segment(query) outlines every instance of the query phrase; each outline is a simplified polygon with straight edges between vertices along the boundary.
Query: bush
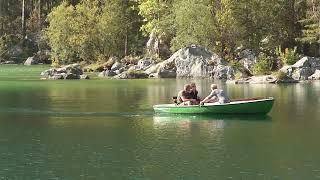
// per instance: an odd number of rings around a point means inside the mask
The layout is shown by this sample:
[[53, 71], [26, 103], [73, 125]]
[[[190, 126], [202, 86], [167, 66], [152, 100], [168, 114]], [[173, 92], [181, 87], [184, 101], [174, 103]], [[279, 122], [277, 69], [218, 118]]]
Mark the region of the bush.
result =
[[285, 72], [281, 71], [278, 71], [273, 74], [277, 80], [284, 80], [288, 78], [287, 74]]
[[264, 54], [260, 54], [258, 58], [257, 62], [253, 67], [253, 73], [256, 75], [264, 75], [271, 74], [272, 62], [272, 61], [271, 57], [269, 57]]
[[126, 56], [119, 62], [123, 63], [127, 65], [132, 64], [137, 65], [139, 60], [140, 60], [140, 57], [138, 56]]
[[296, 53], [297, 49], [297, 47], [295, 47], [292, 49], [286, 48], [283, 53], [283, 51], [282, 50], [280, 46], [278, 49], [277, 47], [277, 54], [279, 57], [282, 63], [288, 65], [292, 65], [297, 62], [298, 58], [298, 54]]

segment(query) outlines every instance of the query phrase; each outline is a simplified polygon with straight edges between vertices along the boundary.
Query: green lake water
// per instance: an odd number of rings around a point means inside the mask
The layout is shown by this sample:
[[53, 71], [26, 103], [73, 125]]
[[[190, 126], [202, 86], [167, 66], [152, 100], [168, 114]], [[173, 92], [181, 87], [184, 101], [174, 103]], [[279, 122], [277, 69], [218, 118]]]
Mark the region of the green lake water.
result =
[[[186, 79], [110, 80], [85, 80], [53, 81], [39, 80], [39, 73], [46, 67], [0, 66], [0, 179], [73, 179], [191, 179], [222, 179], [261, 180], [278, 179], [285, 180], [320, 179], [320, 82], [285, 85], [227, 85], [221, 82], [217, 82], [228, 94], [232, 98], [259, 97], [274, 97], [276, 101], [272, 110], [267, 116], [222, 116], [200, 116], [158, 115], [153, 113], [152, 105], [171, 102], [170, 98], [190, 80]], [[209, 79], [193, 80], [198, 86], [199, 94], [203, 96], [209, 94], [209, 84], [215, 81]]]

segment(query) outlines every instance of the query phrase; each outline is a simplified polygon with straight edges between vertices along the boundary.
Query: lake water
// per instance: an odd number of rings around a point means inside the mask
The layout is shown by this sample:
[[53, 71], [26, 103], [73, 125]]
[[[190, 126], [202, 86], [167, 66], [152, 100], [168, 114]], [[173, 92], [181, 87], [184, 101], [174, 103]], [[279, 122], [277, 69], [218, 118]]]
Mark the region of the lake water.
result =
[[[50, 81], [38, 80], [38, 74], [44, 67], [30, 69], [13, 66], [9, 68], [0, 66], [0, 179], [142, 179], [253, 179], [279, 179], [283, 180], [320, 179], [320, 142], [320, 82], [304, 83], [289, 85], [227, 85], [221, 82], [217, 82], [228, 94], [231, 98], [260, 97], [275, 97], [275, 104], [268, 116], [173, 116], [155, 115], [151, 105], [170, 102], [172, 97], [182, 88], [184, 83], [191, 82], [187, 79], [121, 80]], [[209, 94], [209, 86], [214, 80], [205, 79], [201, 80], [191, 80], [198, 85], [199, 94], [203, 96]]]

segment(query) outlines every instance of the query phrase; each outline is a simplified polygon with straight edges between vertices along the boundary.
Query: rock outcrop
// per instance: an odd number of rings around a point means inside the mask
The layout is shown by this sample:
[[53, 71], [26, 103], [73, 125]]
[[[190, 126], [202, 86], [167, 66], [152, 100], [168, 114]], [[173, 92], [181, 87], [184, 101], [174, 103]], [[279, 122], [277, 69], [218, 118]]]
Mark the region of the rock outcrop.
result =
[[35, 56], [31, 56], [33, 57], [29, 57], [24, 63], [24, 65], [34, 65], [39, 63], [38, 57], [37, 59]]
[[79, 64], [72, 64], [59, 68], [53, 68], [46, 70], [41, 73], [42, 79], [51, 79], [55, 80], [62, 79], [87, 79], [90, 77], [84, 76], [80, 76], [83, 75], [83, 72]]
[[226, 65], [227, 63], [221, 58], [217, 55], [210, 52], [204, 48], [197, 46], [191, 46], [189, 47], [183, 48], [179, 50], [175, 53], [168, 59], [156, 65], [152, 65], [145, 71], [150, 77], [161, 78], [171, 78], [180, 77], [197, 78], [201, 78], [214, 77], [218, 79], [227, 79], [233, 77], [233, 72], [232, 67]]
[[320, 80], [320, 70], [317, 69], [315, 72], [315, 73], [308, 77], [309, 80]]
[[[287, 74], [287, 76], [291, 77], [296, 80], [304, 80], [313, 79], [311, 78], [313, 77], [317, 77], [315, 76], [317, 75], [313, 76], [312, 75], [316, 73], [317, 70], [320, 70], [320, 60], [319, 58], [309, 57], [304, 57], [291, 66], [285, 66], [279, 70]], [[310, 79], [309, 77], [311, 76], [312, 76]]]
[[127, 65], [117, 62], [113, 64], [110, 70], [105, 70], [98, 75], [101, 77], [112, 77], [117, 79], [148, 78], [174, 78], [179, 77], [198, 78], [202, 78], [213, 77], [219, 79], [228, 79], [234, 77], [234, 71], [232, 67], [227, 65], [226, 61], [225, 61], [217, 55], [210, 52], [206, 49], [198, 46], [190, 46], [179, 50], [175, 53], [168, 59], [156, 64], [154, 59], [150, 58], [146, 58], [140, 59], [136, 65]]

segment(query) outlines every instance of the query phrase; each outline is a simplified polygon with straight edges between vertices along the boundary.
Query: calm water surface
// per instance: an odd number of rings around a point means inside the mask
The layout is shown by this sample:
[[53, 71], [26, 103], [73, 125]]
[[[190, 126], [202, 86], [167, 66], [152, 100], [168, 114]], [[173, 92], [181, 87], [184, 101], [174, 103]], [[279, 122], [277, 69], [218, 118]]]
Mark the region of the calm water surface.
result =
[[[320, 179], [320, 97], [320, 82], [295, 84], [296, 85], [228, 85], [218, 82], [231, 98], [255, 97], [259, 96], [266, 97], [273, 96], [276, 100], [272, 111], [266, 116], [174, 116], [154, 115], [151, 105], [170, 102], [170, 98], [189, 80], [118, 80], [60, 81], [42, 81], [32, 76], [19, 75], [9, 79], [6, 74], [0, 72], [0, 179], [191, 179], [279, 179], [283, 180]], [[194, 80], [198, 85], [200, 95], [209, 94], [209, 85], [214, 80]]]

